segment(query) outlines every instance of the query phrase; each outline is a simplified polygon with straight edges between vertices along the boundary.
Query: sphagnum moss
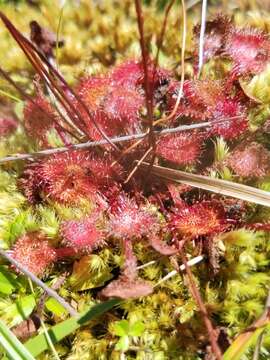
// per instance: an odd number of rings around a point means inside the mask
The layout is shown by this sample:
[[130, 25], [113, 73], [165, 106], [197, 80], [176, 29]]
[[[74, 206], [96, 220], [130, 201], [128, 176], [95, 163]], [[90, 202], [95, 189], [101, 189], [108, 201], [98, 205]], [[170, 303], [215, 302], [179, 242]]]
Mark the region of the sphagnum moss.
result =
[[[35, 163], [6, 165], [1, 169], [0, 228], [2, 247], [17, 250], [24, 236], [37, 239], [31, 246], [39, 246], [41, 238], [60, 257], [41, 276], [50, 283], [65, 272], [66, 280], [59, 290], [60, 295], [71, 300], [80, 311], [97, 300], [102, 289], [114, 281], [125, 294], [131, 288], [140, 295], [142, 281], [153, 287], [153, 294], [137, 299], [129, 299], [99, 319], [94, 320], [55, 347], [61, 357], [71, 360], [82, 359], [209, 359], [209, 343], [197, 305], [187, 288], [187, 279], [179, 274], [155, 287], [158, 282], [180, 263], [177, 253], [184, 239], [189, 258], [204, 253], [204, 260], [193, 269], [194, 281], [201, 293], [213, 323], [226, 340], [223, 351], [232, 339], [251, 324], [262, 313], [269, 282], [269, 237], [267, 232], [256, 230], [255, 222], [260, 224], [260, 230], [269, 229], [269, 213], [264, 209], [220, 196], [211, 197], [207, 192], [193, 190], [186, 186], [173, 186], [154, 179], [144, 187], [142, 173], [138, 172], [129, 184], [124, 183], [134, 159], [140, 158], [147, 149], [146, 144], [125, 155], [114, 174], [105, 161], [110, 150], [109, 146], [79, 153], [79, 157], [70, 155], [43, 159]], [[253, 11], [248, 14], [237, 8], [232, 23], [223, 18], [227, 33], [218, 27], [221, 42], [219, 47], [212, 48], [210, 26], [206, 27], [205, 50], [213, 55], [202, 71], [203, 80], [193, 80], [196, 73], [196, 30], [192, 36], [192, 27], [199, 21], [200, 11], [199, 6], [188, 11], [188, 29], [186, 59], [186, 74], [191, 78], [185, 81], [183, 98], [178, 109], [177, 116], [163, 127], [239, 115], [240, 119], [218, 125], [187, 137], [180, 135], [163, 137], [157, 145], [157, 156], [160, 164], [232, 180], [235, 179], [234, 167], [228, 162], [239, 142], [243, 142], [246, 148], [255, 143], [267, 152], [270, 147], [265, 128], [269, 116], [268, 82], [269, 39], [267, 33], [269, 20], [266, 14]], [[94, 110], [97, 123], [112, 136], [146, 130], [143, 78], [135, 12], [133, 2], [106, 2], [98, 4], [80, 0], [79, 6], [67, 1], [63, 11], [59, 37], [65, 41], [65, 46], [58, 50], [57, 62], [68, 83], [80, 90], [90, 110]], [[153, 81], [155, 114], [159, 117], [172, 111], [178, 94], [180, 21], [179, 11], [176, 6], [171, 12], [160, 57], [160, 66], [154, 77], [152, 63], [148, 64], [149, 76]], [[11, 153], [33, 151], [42, 147], [46, 136], [46, 146], [60, 146], [65, 141], [71, 142], [69, 135], [63, 136], [57, 129], [35, 134], [36, 139], [31, 139], [31, 131], [25, 122], [38, 121], [36, 117], [28, 118], [16, 109], [20, 126], [12, 133], [0, 138], [0, 150], [2, 157]], [[1, 9], [24, 33], [28, 33], [28, 22], [34, 19], [56, 33], [61, 9], [57, 4], [52, 8], [47, 1], [42, 1], [35, 7], [22, 2], [17, 5], [1, 5]], [[1, 64], [21, 87], [28, 88], [31, 94], [35, 92], [32, 82], [33, 71], [23, 54], [1, 26], [0, 52], [7, 54]], [[75, 221], [79, 230], [89, 216], [95, 220], [103, 234], [102, 242], [86, 253], [74, 250], [62, 254], [67, 245], [63, 230], [64, 225]], [[5, 318], [16, 324], [23, 321], [11, 306], [14, 299], [21, 301], [26, 319], [33, 309], [30, 289], [23, 277], [11, 269], [13, 278], [11, 288], [0, 288]], [[145, 329], [141, 336], [130, 338], [129, 350], [122, 353], [114, 348], [119, 339], [112, 330], [114, 323], [126, 318], [130, 324], [141, 321]], [[145, 38], [149, 42], [153, 57], [156, 49], [155, 41], [163, 19], [163, 12], [157, 12], [153, 4], [145, 8]], [[250, 169], [249, 176], [236, 178], [241, 182], [269, 190], [269, 170], [266, 166], [262, 177]], [[73, 101], [86, 126], [84, 135], [93, 139], [100, 137], [81, 105]], [[44, 307], [43, 315], [47, 325], [56, 323], [68, 315]], [[269, 336], [266, 330], [263, 352], [269, 354]], [[81, 201], [70, 201], [76, 194], [76, 186], [82, 196]], [[136, 267], [153, 260], [154, 264], [138, 271]], [[19, 96], [8, 84], [3, 82], [3, 89]], [[179, 159], [177, 151], [179, 144], [187, 150]], [[239, 29], [247, 20], [252, 27], [260, 29]], [[39, 355], [39, 359], [51, 358], [51, 353]], [[112, 163], [116, 157], [112, 152], [108, 161]], [[35, 288], [35, 298], [40, 299], [40, 292]], [[216, 13], [216, 6], [209, 6], [210, 12]], [[175, 255], [165, 255], [169, 248]], [[237, 46], [240, 36], [243, 49]], [[0, 267], [1, 275], [8, 269]], [[69, 116], [76, 121], [72, 110]], [[252, 350], [245, 356], [252, 358]]]

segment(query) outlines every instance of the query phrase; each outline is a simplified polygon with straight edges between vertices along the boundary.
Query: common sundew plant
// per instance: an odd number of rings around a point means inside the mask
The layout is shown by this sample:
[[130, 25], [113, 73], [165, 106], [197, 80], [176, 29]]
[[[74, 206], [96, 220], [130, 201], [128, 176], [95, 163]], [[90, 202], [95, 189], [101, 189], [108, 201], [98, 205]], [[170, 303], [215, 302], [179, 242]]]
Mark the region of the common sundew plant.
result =
[[65, 359], [69, 360], [144, 359], [206, 359], [268, 359], [270, 355], [269, 319], [270, 249], [269, 242], [270, 220], [270, 47], [268, 2], [236, 1], [211, 2], [181, 1], [61, 1], [7, 2], [0, 6], [0, 76], [0, 256], [0, 352], [3, 359]]

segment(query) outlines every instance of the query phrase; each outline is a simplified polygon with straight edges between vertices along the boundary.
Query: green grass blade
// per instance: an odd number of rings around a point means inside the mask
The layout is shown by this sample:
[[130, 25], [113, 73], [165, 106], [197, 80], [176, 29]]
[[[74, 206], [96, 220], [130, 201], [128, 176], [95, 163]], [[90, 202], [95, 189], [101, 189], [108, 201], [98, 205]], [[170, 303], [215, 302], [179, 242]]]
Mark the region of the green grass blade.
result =
[[7, 97], [15, 101], [19, 102], [23, 101], [17, 97], [16, 96], [5, 91], [0, 89], [0, 95], [6, 96]]
[[65, 7], [65, 2], [60, 11], [59, 19], [57, 28], [56, 39], [56, 62], [57, 70], [59, 67], [59, 45], [60, 33], [62, 25], [64, 9]]
[[[55, 344], [57, 343], [67, 336], [71, 334], [81, 326], [93, 319], [101, 315], [116, 305], [120, 303], [120, 300], [113, 299], [94, 306], [82, 313], [77, 317], [72, 317], [54, 326], [47, 330], [47, 332], [50, 337], [52, 343]], [[30, 353], [35, 357], [37, 356], [46, 350], [50, 348], [46, 338], [44, 332], [34, 338], [29, 340], [24, 344]]]
[[258, 329], [257, 330], [245, 333], [242, 334], [237, 337], [226, 351], [223, 356], [223, 360], [240, 360], [243, 358], [243, 354], [247, 351], [249, 347], [255, 344], [258, 338], [263, 331], [264, 331], [265, 327], [262, 327]]
[[0, 343], [1, 345], [5, 350], [9, 358], [13, 360], [35, 360], [33, 356], [17, 338], [8, 328], [1, 320], [0, 323]]

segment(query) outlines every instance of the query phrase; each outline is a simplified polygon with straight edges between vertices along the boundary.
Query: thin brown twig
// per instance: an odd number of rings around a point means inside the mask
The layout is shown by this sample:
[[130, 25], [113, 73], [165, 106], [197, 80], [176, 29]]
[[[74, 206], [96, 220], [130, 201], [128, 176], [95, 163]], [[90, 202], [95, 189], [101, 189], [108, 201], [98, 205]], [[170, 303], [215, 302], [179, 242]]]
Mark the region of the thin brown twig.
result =
[[199, 309], [202, 315], [204, 323], [208, 333], [211, 346], [213, 352], [217, 360], [222, 360], [222, 354], [217, 342], [217, 338], [216, 331], [213, 326], [209, 317], [207, 310], [199, 292], [194, 281], [192, 272], [191, 272], [185, 255], [182, 251], [181, 254], [182, 261], [185, 266], [186, 273], [188, 278], [188, 284], [190, 291], [191, 294], [196, 302]]
[[[107, 144], [107, 140], [103, 139], [98, 141], [90, 141], [73, 145], [61, 147], [46, 149], [32, 153], [25, 153], [27, 154], [20, 153], [7, 156], [0, 159], [0, 164], [14, 161], [23, 160], [31, 160], [35, 158], [43, 157], [52, 155], [73, 150], [80, 150]], [[211, 127], [211, 126], [224, 121], [230, 121], [235, 119], [235, 117], [226, 119], [221, 119], [214, 121], [201, 123], [197, 124], [187, 125], [182, 125], [178, 127], [174, 128], [169, 128], [159, 131], [155, 131], [156, 136], [160, 136], [165, 135], [171, 133], [175, 133], [185, 131], [189, 131], [195, 129]], [[131, 135], [121, 136], [113, 138], [110, 138], [110, 141], [114, 143], [118, 143], [136, 140], [139, 139], [143, 140], [147, 136], [148, 132], [136, 134]]]
[[124, 182], [125, 184], [128, 183], [131, 178], [140, 166], [140, 165], [145, 159], [153, 149], [152, 147], [149, 147], [147, 151], [144, 154], [138, 161], [130, 173], [127, 178]]

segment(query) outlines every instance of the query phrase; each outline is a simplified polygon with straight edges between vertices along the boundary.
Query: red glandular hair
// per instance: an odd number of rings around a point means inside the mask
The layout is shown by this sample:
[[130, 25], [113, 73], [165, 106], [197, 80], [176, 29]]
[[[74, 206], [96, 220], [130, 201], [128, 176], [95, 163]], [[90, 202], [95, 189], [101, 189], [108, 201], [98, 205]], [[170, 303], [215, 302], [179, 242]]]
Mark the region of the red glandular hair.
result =
[[260, 144], [253, 142], [243, 147], [241, 145], [234, 149], [234, 150], [226, 161], [226, 164], [238, 175], [244, 177], [261, 177], [266, 175], [270, 170], [270, 152]]
[[[139, 61], [132, 60], [125, 62], [114, 69], [111, 74], [111, 78], [114, 83], [125, 88], [135, 87], [136, 88], [143, 87], [144, 81], [144, 72], [142, 63]], [[151, 89], [155, 90], [164, 80], [169, 78], [170, 74], [167, 70], [157, 67], [155, 68], [153, 62], [149, 61], [147, 68], [148, 72], [148, 78]]]
[[[246, 131], [248, 127], [248, 121], [247, 117], [246, 110], [237, 100], [228, 98], [224, 101], [217, 102], [215, 109], [213, 112], [213, 117], [210, 121], [212, 120], [213, 124], [208, 134], [222, 136], [226, 139], [230, 140], [238, 137]], [[214, 123], [215, 121], [223, 118], [222, 122]]]
[[193, 132], [182, 132], [182, 133], [164, 136], [158, 142], [156, 150], [156, 154], [163, 159], [179, 165], [186, 165], [194, 163], [198, 158], [201, 154], [202, 150], [202, 145], [203, 137], [199, 133]]
[[110, 160], [105, 157], [92, 156], [88, 151], [70, 151], [64, 153], [58, 154], [40, 161], [27, 167], [24, 172], [20, 184], [27, 198], [32, 202], [37, 201], [39, 197], [68, 204], [73, 204], [83, 198], [95, 201], [98, 205], [102, 205], [102, 198], [98, 189], [103, 189], [107, 186], [113, 186], [114, 182], [114, 169], [110, 167]]
[[[227, 57], [232, 60], [233, 67], [232, 74], [233, 78], [250, 74], [256, 74], [262, 71], [270, 60], [270, 39], [267, 33], [260, 30], [247, 27], [243, 28], [238, 28], [233, 25], [229, 18], [219, 14], [213, 19], [207, 22], [204, 40], [204, 62], [206, 62], [214, 56], [219, 55]], [[195, 56], [198, 57], [200, 26], [194, 26], [195, 48], [196, 46]]]
[[[214, 108], [218, 99], [222, 99], [224, 96], [223, 94], [224, 90], [221, 82], [217, 80], [216, 81], [210, 80], [185, 80], [183, 90], [183, 95], [181, 99], [180, 103], [177, 109], [177, 116], [184, 116], [192, 118], [194, 120], [205, 120], [211, 116]], [[180, 82], [171, 82], [168, 91], [168, 106], [171, 111], [174, 107], [176, 102], [178, 92], [180, 88]]]
[[55, 250], [49, 243], [47, 239], [41, 234], [37, 232], [27, 233], [29, 234], [24, 235], [17, 240], [12, 250], [11, 256], [21, 264], [27, 269], [36, 275], [42, 275], [45, 271], [57, 258], [57, 254]]
[[59, 123], [59, 119], [57, 115], [53, 109], [51, 105], [45, 98], [39, 95], [31, 101], [27, 101], [24, 110], [24, 125], [28, 135], [38, 139], [42, 144], [47, 145], [46, 134], [47, 136], [48, 131], [54, 127], [55, 123]]
[[97, 220], [96, 217], [90, 217], [80, 220], [66, 221], [62, 223], [61, 228], [61, 233], [63, 238], [63, 242], [68, 246], [74, 249], [78, 253], [82, 254], [84, 253], [89, 254], [98, 247], [103, 244], [104, 240], [104, 233], [98, 229], [96, 224]]
[[118, 132], [131, 133], [138, 132], [141, 130], [140, 117], [140, 111], [144, 105], [144, 97], [134, 88], [125, 88], [119, 85], [115, 85], [111, 87], [111, 88], [103, 104], [103, 108], [109, 119], [112, 124], [118, 124]]
[[[82, 80], [77, 89], [79, 95], [85, 103], [97, 124], [107, 135], [112, 137], [118, 135], [137, 132], [141, 130], [142, 126], [140, 113], [145, 103], [145, 98], [143, 86], [144, 72], [140, 62], [132, 61], [128, 61], [115, 68], [112, 72], [102, 77], [92, 77]], [[153, 91], [158, 87], [161, 82], [169, 73], [158, 68], [154, 73], [154, 67], [151, 62], [149, 65], [149, 81]], [[83, 109], [80, 110], [87, 124], [90, 138], [97, 140], [101, 138], [101, 136], [93, 122], [89, 118]]]
[[[134, 86], [125, 87], [116, 83], [112, 82], [110, 78], [98, 77], [83, 80], [79, 86], [78, 92], [88, 108], [98, 126], [109, 136], [114, 136], [133, 132], [139, 129], [140, 115], [139, 113], [144, 104], [144, 98], [137, 90]], [[96, 140], [100, 140], [101, 136], [93, 122], [88, 117], [82, 109], [81, 111], [86, 121], [90, 138]]]
[[0, 137], [9, 135], [16, 130], [18, 125], [17, 121], [11, 118], [0, 118]]
[[120, 195], [116, 200], [113, 206], [112, 211], [110, 218], [109, 225], [109, 231], [111, 235], [117, 238], [129, 238], [127, 239], [138, 238], [156, 232], [159, 226], [156, 217], [152, 214], [144, 209], [139, 207], [134, 200], [129, 198], [124, 195]]
[[[204, 40], [204, 62], [206, 62], [215, 56], [220, 55], [225, 42], [225, 38], [232, 25], [230, 19], [224, 15], [218, 14], [215, 18], [211, 20], [206, 22], [206, 26]], [[196, 25], [193, 30], [194, 34], [195, 46], [195, 57], [198, 58], [199, 43], [200, 29], [200, 25]]]
[[[209, 120], [213, 122], [213, 125], [208, 133], [210, 135], [221, 135], [227, 139], [232, 139], [237, 137], [245, 131], [248, 123], [246, 115], [246, 108], [239, 101], [236, 97], [231, 97], [226, 91], [224, 84], [219, 80], [188, 80], [184, 83], [183, 96], [177, 109], [176, 116], [185, 116], [197, 122]], [[177, 96], [175, 91], [180, 88], [176, 82], [170, 85], [168, 93], [168, 106], [171, 112], [175, 105]], [[222, 119], [222, 122], [216, 123], [215, 122]], [[229, 118], [229, 121], [224, 120]], [[231, 120], [230, 118], [235, 118]]]
[[102, 102], [107, 94], [108, 88], [110, 85], [110, 81], [107, 77], [103, 76], [91, 76], [93, 77], [88, 77], [81, 80], [77, 88], [78, 95], [83, 99], [86, 105], [89, 109], [91, 111], [96, 111], [100, 109]]
[[227, 34], [224, 51], [224, 54], [232, 60], [233, 64], [233, 68], [232, 72], [234, 76], [238, 76], [250, 74], [255, 74], [263, 71], [267, 64], [270, 60], [270, 38], [265, 32], [255, 29], [248, 28], [238, 29], [232, 26]]
[[203, 201], [203, 202], [192, 204], [194, 205], [187, 205], [183, 204], [176, 208], [173, 215], [171, 217], [170, 226], [173, 232], [187, 238], [196, 238], [200, 236], [211, 235], [221, 232], [228, 228], [228, 222], [226, 218], [225, 210], [221, 203], [214, 201]]

